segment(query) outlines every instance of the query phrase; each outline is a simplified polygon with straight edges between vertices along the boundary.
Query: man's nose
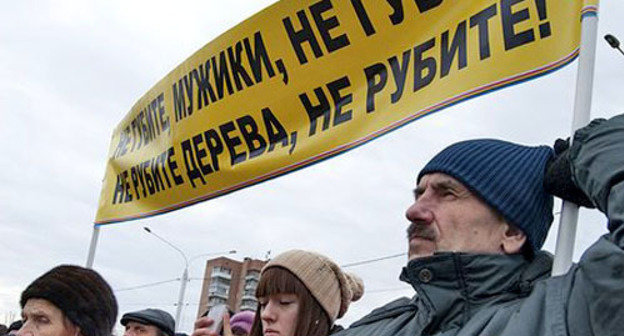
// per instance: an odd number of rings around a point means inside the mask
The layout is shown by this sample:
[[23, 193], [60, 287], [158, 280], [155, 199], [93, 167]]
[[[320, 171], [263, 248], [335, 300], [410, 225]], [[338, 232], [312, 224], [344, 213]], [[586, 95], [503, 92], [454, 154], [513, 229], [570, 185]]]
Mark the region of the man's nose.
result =
[[406, 211], [405, 215], [409, 222], [421, 222], [425, 224], [430, 224], [433, 220], [433, 214], [430, 203], [423, 197], [419, 197]]

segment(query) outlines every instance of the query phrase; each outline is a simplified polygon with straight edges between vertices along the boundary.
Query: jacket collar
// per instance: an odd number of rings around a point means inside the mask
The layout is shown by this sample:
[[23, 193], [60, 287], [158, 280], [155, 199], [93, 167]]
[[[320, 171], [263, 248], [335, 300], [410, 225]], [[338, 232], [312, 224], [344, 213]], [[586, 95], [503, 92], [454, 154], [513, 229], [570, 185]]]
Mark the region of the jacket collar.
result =
[[532, 289], [533, 285], [536, 280], [548, 277], [552, 264], [552, 257], [546, 252], [538, 252], [534, 260], [530, 263], [520, 255], [491, 255], [444, 252], [428, 257], [410, 261], [401, 273], [401, 280], [407, 282], [413, 286], [418, 295], [419, 310], [428, 312], [430, 322], [434, 324], [430, 327], [444, 329], [463, 324], [476, 312], [477, 308], [502, 302], [528, 295]]

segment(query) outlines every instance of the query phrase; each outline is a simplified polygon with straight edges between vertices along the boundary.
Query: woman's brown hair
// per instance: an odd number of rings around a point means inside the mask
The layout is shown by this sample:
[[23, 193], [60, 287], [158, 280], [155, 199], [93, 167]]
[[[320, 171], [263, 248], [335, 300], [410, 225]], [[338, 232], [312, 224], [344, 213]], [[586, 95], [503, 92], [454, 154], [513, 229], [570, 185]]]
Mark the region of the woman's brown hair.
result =
[[[295, 294], [299, 300], [299, 313], [296, 323], [295, 336], [325, 336], [329, 335], [331, 327], [329, 317], [319, 303], [301, 281], [292, 272], [280, 267], [272, 267], [265, 270], [262, 274], [256, 290], [256, 297], [259, 298], [279, 294]], [[250, 336], [263, 336], [261, 316], [261, 310], [259, 306], [256, 310], [255, 317], [250, 334]]]

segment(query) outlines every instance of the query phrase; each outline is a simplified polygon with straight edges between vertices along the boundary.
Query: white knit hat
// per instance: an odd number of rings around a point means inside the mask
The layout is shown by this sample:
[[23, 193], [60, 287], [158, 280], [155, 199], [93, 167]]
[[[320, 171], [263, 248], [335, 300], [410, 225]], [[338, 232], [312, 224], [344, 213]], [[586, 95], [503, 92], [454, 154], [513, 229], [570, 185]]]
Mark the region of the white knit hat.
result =
[[299, 250], [291, 250], [280, 254], [267, 263], [261, 273], [272, 267], [281, 267], [286, 269], [295, 275], [307, 288], [329, 316], [332, 325], [337, 318], [342, 317], [346, 312], [350, 303], [359, 299], [363, 295], [364, 287], [362, 280], [354, 274], [343, 272], [338, 265], [328, 258], [320, 254], [314, 252]]

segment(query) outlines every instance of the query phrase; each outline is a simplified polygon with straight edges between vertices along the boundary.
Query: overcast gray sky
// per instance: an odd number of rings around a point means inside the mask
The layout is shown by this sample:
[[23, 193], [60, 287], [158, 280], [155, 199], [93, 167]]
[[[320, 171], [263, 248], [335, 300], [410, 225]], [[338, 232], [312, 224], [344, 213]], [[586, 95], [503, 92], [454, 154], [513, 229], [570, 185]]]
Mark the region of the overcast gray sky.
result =
[[[0, 17], [0, 185], [0, 324], [19, 312], [19, 293], [37, 276], [59, 263], [85, 264], [111, 133], [139, 97], [185, 58], [228, 29], [273, 2], [264, 0], [194, 1], [81, 1], [77, 0], [27, 1], [3, 1]], [[341, 265], [406, 251], [404, 210], [411, 202], [415, 175], [431, 156], [450, 143], [469, 138], [486, 137], [507, 139], [527, 144], [548, 144], [569, 134], [577, 61], [553, 74], [465, 102], [415, 122], [355, 150], [294, 173], [216, 199], [161, 216], [102, 227], [94, 267], [117, 289], [179, 278], [185, 265], [178, 253], [141, 229], [145, 225], [184, 250], [188, 256], [233, 249], [240, 251], [234, 258], [263, 258], [269, 249], [273, 255], [291, 248], [311, 249], [329, 255]], [[624, 57], [604, 43], [602, 36], [609, 32], [624, 38], [623, 1], [603, 1], [600, 12], [592, 117], [608, 117], [623, 111]], [[411, 296], [413, 291], [397, 279], [405, 257], [349, 268], [364, 279], [367, 291], [362, 300], [352, 306], [342, 323], [350, 323], [373, 308], [399, 296]], [[176, 281], [148, 288], [116, 292], [121, 313], [146, 307], [158, 307], [174, 314], [179, 285]], [[575, 258], [605, 231], [605, 219], [599, 212], [582, 211]], [[182, 327], [188, 331], [198, 308], [200, 281], [192, 280], [188, 286]], [[191, 278], [201, 277], [203, 265], [199, 260], [191, 264]], [[544, 248], [554, 251], [555, 224]]]

